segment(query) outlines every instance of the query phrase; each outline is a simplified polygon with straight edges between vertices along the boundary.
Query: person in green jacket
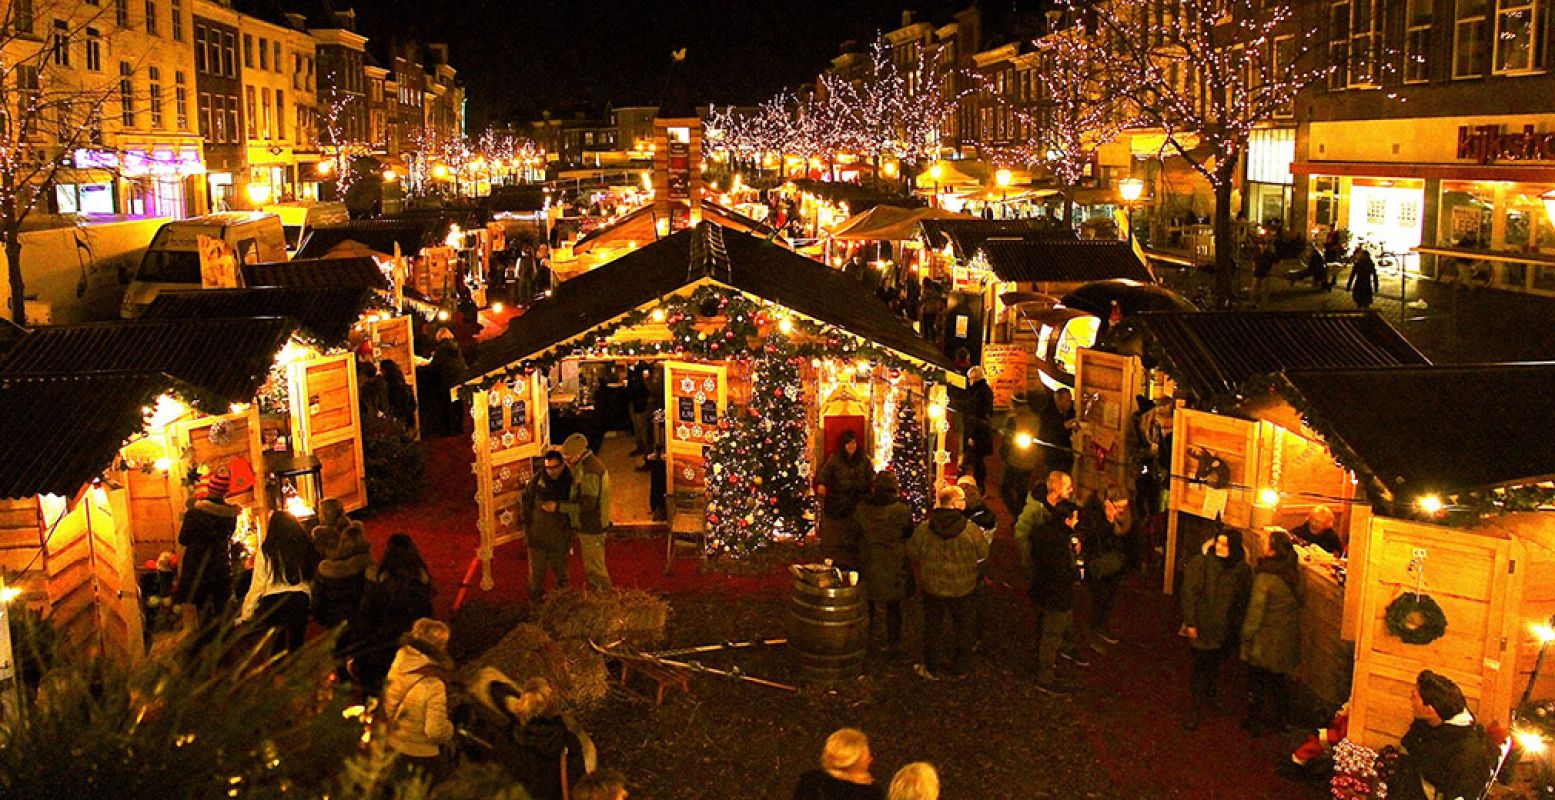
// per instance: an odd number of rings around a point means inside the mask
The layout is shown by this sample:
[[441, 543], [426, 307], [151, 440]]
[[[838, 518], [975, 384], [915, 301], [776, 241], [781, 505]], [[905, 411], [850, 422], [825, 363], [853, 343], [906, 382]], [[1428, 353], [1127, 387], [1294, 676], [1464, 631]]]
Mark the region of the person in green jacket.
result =
[[890, 470], [877, 474], [873, 492], [857, 505], [854, 516], [861, 532], [860, 545], [860, 563], [864, 589], [868, 599], [870, 639], [873, 643], [877, 616], [877, 607], [884, 606], [888, 656], [895, 656], [900, 646], [902, 626], [902, 602], [909, 592], [910, 570], [906, 553], [906, 542], [913, 532], [912, 511], [902, 499], [897, 475]]
[[1223, 528], [1206, 551], [1196, 556], [1186, 565], [1181, 595], [1184, 634], [1190, 641], [1192, 660], [1190, 683], [1191, 704], [1183, 728], [1190, 731], [1197, 729], [1203, 705], [1213, 700], [1221, 666], [1238, 636], [1250, 593], [1251, 573], [1242, 544], [1242, 532], [1234, 528]]
[[965, 663], [971, 648], [973, 616], [972, 594], [978, 582], [978, 564], [989, 554], [990, 540], [983, 530], [964, 516], [965, 494], [959, 486], [945, 486], [938, 491], [935, 510], [916, 529], [907, 546], [908, 555], [918, 566], [920, 583], [924, 596], [924, 660], [914, 668], [917, 675], [935, 681], [942, 675], [960, 677], [966, 674]]
[[571, 519], [578, 535], [579, 549], [587, 582], [593, 589], [602, 590], [612, 587], [606, 564], [604, 549], [605, 532], [611, 526], [610, 477], [602, 460], [590, 450], [587, 439], [583, 434], [573, 433], [562, 443], [561, 454], [573, 476], [571, 500], [560, 507]]
[[1289, 533], [1276, 529], [1270, 534], [1263, 557], [1258, 562], [1252, 582], [1251, 596], [1241, 633], [1241, 657], [1248, 664], [1251, 698], [1247, 717], [1241, 725], [1255, 737], [1262, 735], [1266, 726], [1276, 731], [1283, 729], [1288, 719], [1289, 699], [1285, 676], [1294, 671], [1300, 663], [1302, 586], [1297, 556]]
[[[1072, 499], [1074, 491], [1073, 481], [1068, 473], [1056, 470], [1049, 473], [1045, 482], [1032, 488], [1014, 526], [1013, 537], [1023, 572], [1030, 569], [1031, 534], [1050, 520], [1054, 510], [1060, 502]], [[1039, 486], [1043, 487], [1039, 495]]]

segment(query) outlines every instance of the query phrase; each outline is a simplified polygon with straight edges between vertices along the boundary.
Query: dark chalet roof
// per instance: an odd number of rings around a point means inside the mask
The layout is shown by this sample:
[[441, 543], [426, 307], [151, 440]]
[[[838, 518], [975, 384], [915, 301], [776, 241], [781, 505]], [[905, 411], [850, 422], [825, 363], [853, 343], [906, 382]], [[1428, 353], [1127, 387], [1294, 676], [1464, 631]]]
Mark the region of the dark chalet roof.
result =
[[23, 337], [0, 360], [0, 377], [19, 374], [79, 375], [97, 373], [164, 373], [186, 384], [193, 391], [189, 401], [210, 410], [224, 410], [229, 403], [250, 402], [265, 380], [277, 354], [297, 327], [291, 320], [275, 318], [248, 319], [147, 320], [36, 328]]
[[1203, 312], [1147, 312], [1131, 318], [1131, 323], [1144, 327], [1172, 378], [1203, 407], [1214, 407], [1218, 401], [1233, 398], [1249, 381], [1283, 371], [1299, 369], [1328, 369], [1429, 364], [1428, 360], [1375, 312], [1277, 312], [1253, 311]]
[[466, 378], [470, 382], [535, 357], [557, 345], [614, 320], [642, 306], [702, 282], [712, 282], [776, 303], [800, 314], [837, 327], [900, 354], [947, 371], [954, 370], [951, 361], [867, 293], [858, 282], [836, 270], [763, 239], [705, 221], [694, 228], [678, 232], [565, 282], [511, 323], [506, 332], [481, 347], [480, 356]]
[[354, 221], [342, 226], [312, 228], [296, 255], [298, 259], [321, 259], [342, 242], [353, 241], [384, 255], [393, 255], [396, 242], [404, 256], [415, 256], [424, 247], [439, 243], [433, 240], [433, 232], [437, 226], [434, 221], [412, 220], [376, 220], [372, 221]]
[[373, 296], [372, 291], [364, 287], [335, 287], [331, 288], [278, 288], [210, 289], [160, 293], [142, 317], [147, 320], [204, 320], [282, 317], [295, 321], [304, 336], [325, 347], [342, 347], [349, 344], [352, 328], [366, 310]]
[[1280, 383], [1289, 398], [1346, 464], [1371, 475], [1373, 492], [1380, 488], [1406, 503], [1423, 494], [1448, 494], [1555, 477], [1555, 452], [1546, 433], [1555, 417], [1555, 363], [1461, 365], [1286, 372]]
[[0, 375], [0, 419], [6, 422], [0, 441], [0, 498], [17, 499], [45, 493], [73, 497], [79, 489], [111, 466], [125, 440], [145, 428], [144, 408], [162, 393], [180, 388], [177, 381], [161, 373], [100, 373], [77, 375]]
[[332, 287], [363, 287], [383, 291], [389, 288], [387, 280], [371, 257], [348, 257], [330, 259], [320, 258], [242, 265], [244, 284], [249, 287], [317, 288]]
[[1153, 283], [1155, 279], [1145, 264], [1138, 258], [1131, 245], [1126, 241], [1026, 240], [991, 238], [984, 242], [981, 249], [986, 256], [989, 268], [1001, 281], [1047, 283], [1084, 283], [1097, 280], [1124, 279]]
[[1077, 235], [1073, 230], [1035, 220], [924, 219], [919, 222], [930, 247], [936, 250], [942, 250], [946, 244], [951, 244], [957, 258], [970, 258], [991, 238], [1034, 240], [1077, 240]]

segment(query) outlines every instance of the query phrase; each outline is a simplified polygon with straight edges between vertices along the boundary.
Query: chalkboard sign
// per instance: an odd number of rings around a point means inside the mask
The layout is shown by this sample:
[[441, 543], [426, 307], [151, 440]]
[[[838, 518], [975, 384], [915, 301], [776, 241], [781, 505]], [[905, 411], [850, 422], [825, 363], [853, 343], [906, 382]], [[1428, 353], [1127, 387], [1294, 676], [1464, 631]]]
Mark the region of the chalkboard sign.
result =
[[678, 397], [678, 411], [677, 420], [684, 422], [696, 422], [695, 402], [694, 398], [688, 397]]
[[511, 423], [512, 427], [524, 427], [527, 423], [527, 402], [520, 400], [514, 402], [511, 407]]
[[501, 405], [490, 407], [488, 414], [488, 422], [489, 430], [494, 433], [502, 430], [504, 427], [503, 409]]
[[701, 422], [705, 425], [716, 425], [718, 422], [718, 413], [716, 404], [710, 401], [702, 404], [701, 409]]

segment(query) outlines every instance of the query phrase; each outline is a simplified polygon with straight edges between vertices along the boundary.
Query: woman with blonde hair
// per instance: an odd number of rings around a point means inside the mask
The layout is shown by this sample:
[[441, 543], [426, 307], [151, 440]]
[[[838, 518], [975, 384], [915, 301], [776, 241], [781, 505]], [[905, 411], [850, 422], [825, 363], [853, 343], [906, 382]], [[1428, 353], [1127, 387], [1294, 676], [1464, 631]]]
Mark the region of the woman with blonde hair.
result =
[[903, 767], [895, 774], [889, 786], [888, 800], [938, 800], [940, 787], [938, 775], [934, 767], [926, 762], [914, 762]]
[[447, 653], [450, 630], [446, 624], [435, 619], [423, 618], [415, 621], [393, 661], [385, 684], [382, 707], [388, 730], [387, 741], [391, 749], [412, 763], [435, 775], [446, 769], [447, 761], [443, 758], [442, 747], [452, 741], [455, 731], [448, 714], [448, 684], [453, 678], [454, 665]]
[[821, 767], [802, 774], [794, 793], [794, 800], [886, 800], [882, 789], [874, 784], [870, 770], [873, 761], [867, 737], [862, 731], [852, 728], [843, 728], [832, 733], [826, 741], [821, 758]]
[[563, 776], [559, 766], [565, 752], [567, 762], [566, 779], [569, 783], [582, 778], [589, 767], [581, 738], [567, 724], [560, 696], [548, 680], [541, 677], [530, 678], [519, 686], [495, 668], [484, 668], [476, 672], [467, 689], [475, 702], [469, 726], [481, 745], [468, 754], [473, 760], [494, 762], [505, 768], [513, 779], [522, 784], [534, 800], [559, 799], [563, 797]]

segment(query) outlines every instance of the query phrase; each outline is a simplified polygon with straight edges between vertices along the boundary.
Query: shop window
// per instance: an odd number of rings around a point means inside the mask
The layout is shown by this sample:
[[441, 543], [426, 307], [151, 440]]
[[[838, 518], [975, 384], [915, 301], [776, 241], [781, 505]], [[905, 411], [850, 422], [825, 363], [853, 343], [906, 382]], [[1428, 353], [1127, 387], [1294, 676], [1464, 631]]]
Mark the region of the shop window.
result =
[[1443, 182], [1440, 208], [1440, 240], [1454, 247], [1512, 252], [1555, 251], [1555, 232], [1544, 210], [1540, 195], [1549, 189], [1548, 185], [1532, 184], [1480, 182]]
[[1487, 28], [1488, 0], [1455, 0], [1454, 49], [1454, 61], [1453, 78], [1479, 77], [1485, 73], [1487, 66]]
[[1406, 35], [1404, 53], [1404, 82], [1426, 82], [1429, 78], [1429, 68], [1430, 36], [1433, 14], [1433, 0], [1407, 0], [1406, 13]]
[[1532, 288], [1535, 290], [1545, 292], [1555, 292], [1555, 267], [1545, 266], [1534, 266]]
[[1312, 184], [1313, 210], [1313, 224], [1319, 226], [1325, 226], [1331, 230], [1338, 226], [1338, 201], [1339, 179], [1334, 177], [1314, 177]]
[[1522, 289], [1527, 285], [1527, 277], [1529, 265], [1525, 263], [1509, 262], [1504, 262], [1496, 265], [1496, 283], [1507, 288]]
[[1537, 68], [1537, 50], [1538, 34], [1536, 24], [1537, 0], [1497, 0], [1497, 9], [1495, 45], [1495, 72], [1499, 74], [1512, 74], [1532, 72]]

